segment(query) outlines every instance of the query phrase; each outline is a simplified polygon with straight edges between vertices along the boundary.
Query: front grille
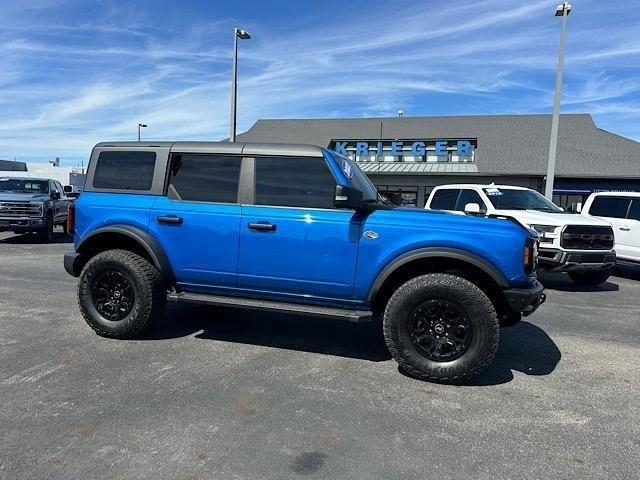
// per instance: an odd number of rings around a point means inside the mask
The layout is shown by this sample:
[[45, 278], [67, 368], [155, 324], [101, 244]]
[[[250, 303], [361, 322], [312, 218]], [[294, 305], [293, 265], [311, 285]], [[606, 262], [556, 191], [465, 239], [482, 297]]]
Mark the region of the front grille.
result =
[[42, 216], [42, 208], [41, 204], [37, 204], [24, 202], [0, 202], [0, 217], [38, 217]]
[[592, 263], [597, 264], [610, 263], [615, 262], [615, 254], [584, 253], [572, 253], [567, 256], [567, 263]]
[[564, 228], [561, 238], [561, 247], [568, 249], [593, 250], [608, 250], [614, 247], [614, 236], [612, 227], [596, 226], [570, 225]]

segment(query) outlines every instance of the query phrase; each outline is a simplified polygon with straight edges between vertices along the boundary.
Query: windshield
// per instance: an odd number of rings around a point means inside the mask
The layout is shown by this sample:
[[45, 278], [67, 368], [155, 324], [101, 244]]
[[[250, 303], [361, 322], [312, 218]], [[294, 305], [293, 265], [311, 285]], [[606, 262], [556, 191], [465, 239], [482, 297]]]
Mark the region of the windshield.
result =
[[377, 201], [379, 197], [376, 187], [362, 171], [355, 162], [347, 157], [338, 154], [334, 152], [334, 156], [339, 163], [346, 162], [350, 168], [350, 176], [349, 180], [353, 187], [357, 188], [363, 192], [363, 201]]
[[0, 178], [0, 192], [26, 193], [43, 194], [47, 194], [49, 191], [48, 182], [41, 180], [7, 178], [6, 178]]
[[539, 193], [533, 190], [524, 190], [508, 189], [493, 187], [483, 189], [495, 209], [504, 210], [534, 210], [557, 213], [565, 212]]

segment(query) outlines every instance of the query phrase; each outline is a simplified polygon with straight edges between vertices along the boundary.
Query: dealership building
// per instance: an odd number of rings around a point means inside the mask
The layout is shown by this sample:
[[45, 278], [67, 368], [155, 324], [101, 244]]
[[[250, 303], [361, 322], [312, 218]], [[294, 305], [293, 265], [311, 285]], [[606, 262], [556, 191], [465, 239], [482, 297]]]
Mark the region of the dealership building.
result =
[[[324, 146], [345, 154], [354, 159], [380, 189], [402, 199], [403, 204], [422, 207], [434, 186], [456, 183], [492, 183], [525, 186], [544, 192], [552, 115], [534, 114], [530, 115], [499, 115], [332, 119], [260, 119], [246, 132], [237, 136], [237, 141], [304, 143]], [[590, 193], [598, 191], [640, 191], [640, 143], [598, 128], [589, 114], [564, 114], [560, 117], [554, 192], [554, 202], [566, 208], [583, 202]]]

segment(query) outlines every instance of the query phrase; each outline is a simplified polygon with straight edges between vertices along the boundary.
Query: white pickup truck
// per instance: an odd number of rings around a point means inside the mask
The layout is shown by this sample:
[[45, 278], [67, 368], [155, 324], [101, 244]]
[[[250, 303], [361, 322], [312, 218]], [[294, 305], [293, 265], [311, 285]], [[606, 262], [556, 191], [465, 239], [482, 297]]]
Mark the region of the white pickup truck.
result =
[[524, 225], [537, 231], [540, 238], [539, 263], [541, 269], [549, 271], [566, 272], [575, 283], [589, 285], [597, 285], [606, 281], [615, 265], [614, 235], [612, 227], [608, 222], [594, 217], [566, 212], [534, 190], [522, 187], [499, 185], [456, 184], [436, 187], [431, 193], [425, 208], [435, 210], [445, 210], [453, 213], [512, 217]]

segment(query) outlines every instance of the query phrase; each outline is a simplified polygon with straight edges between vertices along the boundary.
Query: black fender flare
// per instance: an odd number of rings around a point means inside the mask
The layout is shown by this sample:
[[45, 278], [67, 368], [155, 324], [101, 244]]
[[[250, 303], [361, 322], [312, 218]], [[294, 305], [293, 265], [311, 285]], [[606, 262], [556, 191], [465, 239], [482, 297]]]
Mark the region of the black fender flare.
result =
[[399, 256], [387, 264], [377, 276], [370, 290], [367, 300], [372, 303], [387, 278], [395, 271], [402, 266], [414, 260], [425, 258], [448, 258], [463, 261], [475, 266], [491, 277], [500, 288], [508, 288], [509, 283], [500, 270], [491, 263], [478, 255], [464, 250], [446, 247], [427, 247], [410, 251]]
[[141, 228], [129, 225], [121, 225], [117, 224], [99, 228], [95, 230], [81, 241], [77, 247], [76, 252], [82, 254], [85, 247], [89, 244], [91, 239], [101, 234], [112, 233], [123, 235], [133, 240], [141, 246], [149, 256], [155, 266], [167, 281], [174, 282], [175, 278], [171, 264], [164, 250], [157, 239]]

